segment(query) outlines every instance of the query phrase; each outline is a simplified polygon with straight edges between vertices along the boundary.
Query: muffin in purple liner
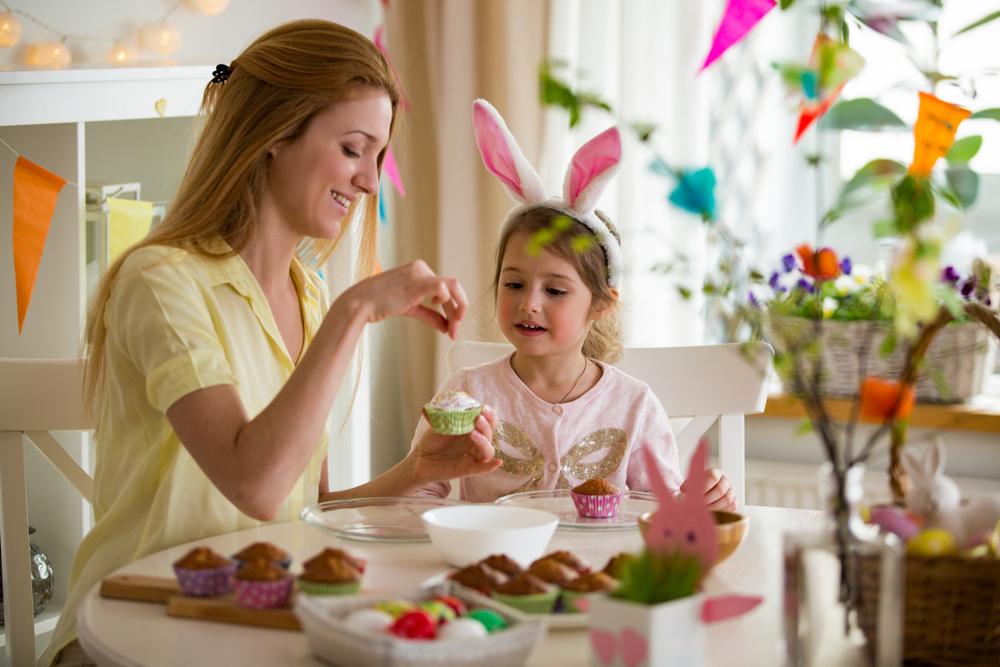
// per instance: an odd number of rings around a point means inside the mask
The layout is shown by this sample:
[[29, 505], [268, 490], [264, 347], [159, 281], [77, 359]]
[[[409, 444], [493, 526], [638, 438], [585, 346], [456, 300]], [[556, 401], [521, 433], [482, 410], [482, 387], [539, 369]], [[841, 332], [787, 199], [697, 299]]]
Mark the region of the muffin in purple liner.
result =
[[237, 601], [243, 606], [254, 609], [264, 609], [284, 607], [288, 602], [294, 578], [279, 564], [265, 557], [258, 557], [249, 561], [235, 573], [233, 580], [233, 587]]
[[238, 567], [241, 567], [256, 557], [265, 557], [279, 564], [287, 570], [292, 562], [292, 556], [285, 550], [269, 542], [256, 542], [237, 553], [232, 555], [232, 558], [237, 561]]
[[623, 495], [622, 490], [602, 479], [596, 478], [587, 481], [571, 489], [570, 495], [580, 515], [589, 518], [608, 518], [615, 517]]
[[182, 593], [189, 596], [208, 597], [225, 595], [232, 590], [232, 579], [237, 567], [235, 562], [213, 551], [207, 547], [197, 547], [173, 565]]

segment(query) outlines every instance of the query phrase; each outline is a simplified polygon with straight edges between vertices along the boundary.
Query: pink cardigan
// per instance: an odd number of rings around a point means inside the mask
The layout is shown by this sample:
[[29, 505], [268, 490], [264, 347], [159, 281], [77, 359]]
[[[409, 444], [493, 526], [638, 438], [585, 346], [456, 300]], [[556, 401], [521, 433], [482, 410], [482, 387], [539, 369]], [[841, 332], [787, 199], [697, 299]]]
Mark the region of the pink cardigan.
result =
[[[678, 490], [683, 479], [679, 471], [678, 453], [670, 424], [664, 409], [647, 385], [606, 364], [598, 362], [604, 372], [597, 384], [582, 396], [568, 403], [550, 404], [537, 397], [515, 374], [511, 365], [512, 354], [493, 362], [458, 371], [447, 378], [440, 390], [460, 389], [494, 408], [499, 416], [499, 425], [493, 435], [493, 444], [504, 465], [492, 473], [460, 479], [460, 498], [474, 502], [490, 502], [506, 494], [537, 489], [570, 488], [592, 477], [600, 477], [621, 488], [649, 491], [651, 487], [644, 459], [639, 450], [646, 448], [655, 454], [668, 487]], [[445, 497], [450, 493], [450, 482], [431, 484], [415, 494]], [[426, 419], [420, 419], [412, 447], [429, 427]]]

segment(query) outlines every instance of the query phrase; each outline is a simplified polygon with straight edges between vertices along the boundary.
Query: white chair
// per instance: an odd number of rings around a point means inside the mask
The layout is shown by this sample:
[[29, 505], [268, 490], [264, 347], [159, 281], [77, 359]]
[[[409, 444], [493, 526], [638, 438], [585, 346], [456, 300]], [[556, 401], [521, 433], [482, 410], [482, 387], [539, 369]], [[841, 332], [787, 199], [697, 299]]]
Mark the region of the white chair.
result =
[[93, 481], [49, 432], [90, 430], [93, 426], [83, 403], [83, 360], [48, 360], [0, 358], [0, 560], [3, 572], [3, 601], [6, 665], [35, 665], [35, 643], [32, 588], [31, 583], [24, 453], [24, 439], [33, 444], [79, 491], [88, 502], [92, 503]]
[[[744, 415], [763, 413], [767, 398], [769, 381], [773, 366], [773, 349], [764, 342], [682, 347], [628, 348], [624, 357], [616, 366], [630, 375], [647, 383], [660, 401], [669, 418], [691, 418], [675, 435], [679, 453], [683, 460], [695, 447], [699, 439], [714, 422], [719, 421], [719, 447], [720, 467], [732, 479], [740, 507], [745, 503], [745, 482]], [[449, 347], [446, 357], [449, 372], [490, 362], [514, 350], [513, 345], [507, 344], [467, 341], [457, 341]]]

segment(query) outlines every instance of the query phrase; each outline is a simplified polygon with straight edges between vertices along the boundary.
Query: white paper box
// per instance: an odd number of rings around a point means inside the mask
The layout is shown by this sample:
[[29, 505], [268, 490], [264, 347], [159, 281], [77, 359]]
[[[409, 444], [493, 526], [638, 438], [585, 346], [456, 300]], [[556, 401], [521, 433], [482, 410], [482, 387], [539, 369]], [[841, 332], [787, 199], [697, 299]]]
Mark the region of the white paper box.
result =
[[620, 600], [610, 597], [596, 597], [592, 599], [590, 609], [590, 636], [592, 663], [593, 667], [702, 667], [705, 653], [705, 628], [700, 616], [705, 597], [702, 592], [693, 596], [657, 605], [646, 605]]

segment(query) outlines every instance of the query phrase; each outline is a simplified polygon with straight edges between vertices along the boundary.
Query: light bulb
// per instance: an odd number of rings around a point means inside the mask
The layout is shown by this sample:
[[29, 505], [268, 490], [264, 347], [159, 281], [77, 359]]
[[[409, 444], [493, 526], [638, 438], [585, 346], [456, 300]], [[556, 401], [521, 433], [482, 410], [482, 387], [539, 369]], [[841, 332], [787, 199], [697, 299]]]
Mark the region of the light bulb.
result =
[[130, 63], [137, 60], [137, 51], [134, 46], [126, 42], [116, 41], [115, 43], [107, 53], [105, 57], [106, 62], [115, 64], [122, 63]]
[[165, 21], [162, 21], [156, 24], [144, 27], [140, 32], [140, 41], [142, 48], [156, 53], [160, 55], [169, 55], [175, 52], [182, 46], [182, 34], [177, 27]]
[[63, 43], [59, 42], [48, 42], [41, 44], [32, 46], [29, 52], [28, 59], [28, 64], [41, 65], [56, 68], [68, 66], [71, 62], [72, 58], [69, 48]]
[[222, 13], [228, 6], [230, 0], [186, 0], [187, 6], [208, 16], [212, 16]]
[[7, 48], [15, 46], [18, 42], [22, 33], [22, 26], [20, 22], [14, 14], [10, 12], [0, 13], [0, 48]]

